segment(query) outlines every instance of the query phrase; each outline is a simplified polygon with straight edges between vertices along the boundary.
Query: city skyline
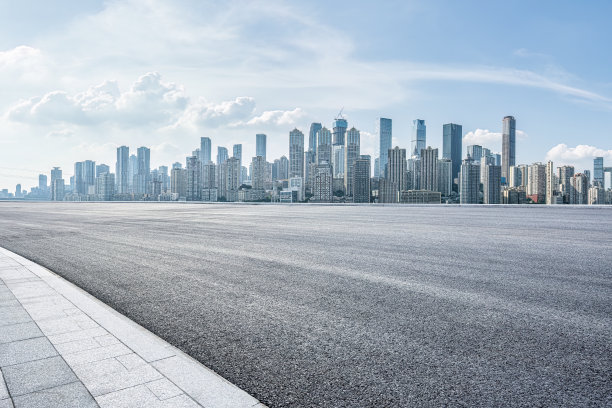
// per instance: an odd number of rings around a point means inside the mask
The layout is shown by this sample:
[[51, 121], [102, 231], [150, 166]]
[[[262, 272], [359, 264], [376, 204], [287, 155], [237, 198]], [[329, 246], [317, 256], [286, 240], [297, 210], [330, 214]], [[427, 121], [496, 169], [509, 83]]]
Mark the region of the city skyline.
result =
[[[4, 92], [0, 99], [1, 185], [11, 188], [19, 182], [26, 186], [36, 184], [37, 175], [55, 166], [69, 169], [77, 156], [104, 162], [120, 145], [151, 147], [152, 168], [184, 159], [184, 153], [193, 150], [193, 138], [208, 137], [227, 147], [243, 143], [243, 158], [254, 157], [256, 142], [244, 134], [266, 133], [269, 158], [288, 154], [284, 140], [288, 129], [299, 128], [308, 138], [309, 124], [325, 118], [322, 124], [333, 132], [335, 113], [345, 106], [343, 116], [361, 132], [361, 153], [377, 158], [379, 142], [375, 133], [379, 116], [393, 119], [393, 145], [410, 147], [412, 122], [419, 117], [427, 123], [427, 145], [442, 147], [442, 124], [455, 123], [463, 125], [463, 145], [480, 144], [500, 153], [502, 132], [498, 119], [509, 113], [520, 119], [516, 132], [517, 156], [523, 164], [550, 159], [586, 169], [594, 157], [612, 158], [607, 124], [612, 114], [607, 55], [582, 47], [561, 47], [569, 40], [571, 44], [592, 43], [595, 36], [608, 31], [603, 17], [609, 4], [573, 6], [537, 7], [521, 1], [509, 8], [503, 5], [458, 5], [448, 2], [368, 5], [344, 10], [355, 24], [331, 25], [333, 13], [323, 4], [255, 3], [246, 7], [236, 3], [197, 6], [184, 2], [59, 2], [53, 5], [9, 4], [1, 5], [0, 70]], [[356, 27], [375, 16], [412, 23], [369, 30], [367, 39]], [[512, 35], [493, 33], [488, 19], [501, 11], [514, 22]], [[550, 30], [563, 26], [563, 36], [533, 40], [543, 21]], [[471, 32], [453, 23], [462, 20], [483, 23]], [[151, 36], [148, 26], [161, 27], [166, 36]], [[427, 21], [439, 21], [442, 32], [433, 31]], [[300, 28], [287, 33], [287, 21]], [[68, 54], [63, 46], [68, 42], [74, 45]]]

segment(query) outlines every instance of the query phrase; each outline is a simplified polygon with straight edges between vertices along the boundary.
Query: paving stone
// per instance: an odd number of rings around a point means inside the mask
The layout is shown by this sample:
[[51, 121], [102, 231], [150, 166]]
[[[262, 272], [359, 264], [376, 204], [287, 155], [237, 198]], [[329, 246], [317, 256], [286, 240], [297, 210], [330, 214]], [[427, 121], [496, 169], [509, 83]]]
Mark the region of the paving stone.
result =
[[1, 344], [38, 337], [42, 337], [43, 334], [38, 327], [32, 320], [30, 322], [14, 324], [13, 325], [5, 326], [0, 330], [0, 344]]
[[72, 383], [63, 385], [31, 393], [14, 398], [14, 402], [15, 408], [55, 408], [59, 407], [64, 408], [94, 408], [99, 406], [81, 382], [74, 382]]
[[9, 343], [0, 344], [0, 366], [3, 367], [46, 358], [58, 355], [52, 344], [44, 337], [39, 337], [30, 339], [16, 341]]
[[29, 315], [26, 311], [22, 306], [5, 306], [0, 308], [0, 326], [5, 326], [14, 324], [19, 323], [29, 322], [32, 320]]
[[20, 302], [15, 298], [14, 297], [10, 297], [2, 298], [0, 294], [0, 308], [10, 306], [21, 306]]
[[[74, 341], [87, 339], [92, 338], [97, 338], [101, 336], [108, 335], [108, 332], [104, 328], [100, 327], [96, 327], [91, 329], [78, 330], [59, 334], [53, 335], [49, 335], [48, 338], [51, 343], [55, 345]], [[100, 344], [101, 346], [108, 344]]]
[[58, 356], [5, 367], [2, 369], [9, 391], [14, 398], [21, 395], [62, 385], [77, 381], [77, 377], [61, 357]]
[[83, 339], [57, 344], [55, 346], [58, 352], [62, 355], [74, 353], [92, 349], [100, 348], [101, 346], [94, 338], [90, 337], [90, 338]]
[[132, 351], [123, 344], [116, 344], [114, 345], [106, 346], [65, 355], [63, 356], [67, 363], [73, 366], [86, 364], [106, 359], [123, 355], [132, 353]]
[[41, 330], [48, 336], [65, 333], [77, 331], [85, 329], [100, 327], [85, 315], [80, 316], [69, 316], [53, 319], [42, 320], [37, 322]]
[[7, 285], [18, 299], [37, 298], [37, 297], [53, 295], [58, 293], [45, 282], [41, 280], [36, 281], [20, 282], [5, 282]]
[[4, 400], [0, 400], [0, 408], [14, 408], [14, 407], [11, 400], [9, 399], [2, 399]]
[[40, 279], [40, 278], [25, 268], [21, 267], [22, 268], [16, 267], [12, 267], [10, 268], [0, 268], [0, 279], [6, 282], [7, 281], [25, 279], [29, 279], [33, 278], [36, 279]]
[[106, 346], [120, 343], [120, 342], [117, 338], [110, 334], [105, 334], [107, 335], [99, 336], [95, 337], [95, 340], [102, 346]]
[[184, 394], [165, 400], [161, 401], [144, 385], [122, 390], [101, 396], [95, 397], [101, 408], [125, 408], [137, 406], [143, 406], [149, 408], [182, 408], [201, 407]]
[[162, 378], [162, 375], [150, 365], [145, 363], [130, 369], [128, 369], [116, 359], [112, 358], [92, 363], [73, 367], [77, 375], [94, 396], [97, 396], [117, 391], [125, 388], [139, 385]]
[[183, 394], [182, 390], [181, 390], [174, 384], [166, 378], [163, 378], [158, 380], [150, 382], [145, 384], [149, 390], [154, 393], [159, 400], [164, 400]]
[[3, 375], [1, 369], [0, 371], [0, 400], [8, 399], [9, 397], [8, 390], [7, 390]]

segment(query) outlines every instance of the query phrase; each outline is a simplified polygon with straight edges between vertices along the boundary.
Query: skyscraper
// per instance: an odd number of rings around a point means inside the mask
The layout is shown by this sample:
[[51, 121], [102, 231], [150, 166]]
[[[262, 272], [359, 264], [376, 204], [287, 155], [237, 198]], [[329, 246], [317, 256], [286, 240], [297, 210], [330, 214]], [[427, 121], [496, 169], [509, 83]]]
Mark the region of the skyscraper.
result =
[[121, 146], [117, 148], [116, 173], [116, 181], [117, 185], [116, 192], [119, 194], [124, 194], [128, 193], [129, 189], [129, 146]]
[[545, 202], [546, 186], [546, 166], [541, 163], [535, 163], [530, 165], [528, 169], [527, 192], [527, 196], [532, 199], [532, 201], [537, 203], [541, 203]]
[[221, 173], [221, 179], [219, 184], [220, 188], [219, 187], [221, 197], [225, 197], [226, 201], [233, 202], [238, 200], [238, 191], [240, 186], [239, 177], [241, 169], [237, 158], [233, 157], [226, 160], [221, 166], [220, 175]]
[[399, 191], [405, 190], [407, 184], [406, 177], [407, 173], [406, 162], [406, 149], [401, 149], [397, 147], [388, 150], [388, 160], [386, 172], [387, 177], [380, 181], [382, 188], [379, 185], [379, 191], [382, 190], [379, 194], [380, 201], [384, 203], [397, 203]]
[[[242, 144], [234, 144], [233, 147], [233, 157], [235, 157], [239, 159], [240, 166], [242, 167]], [[239, 178], [241, 183], [243, 182], [242, 177], [241, 173]]]
[[484, 172], [481, 172], [482, 176], [483, 192], [483, 204], [501, 204], [501, 167], [491, 164], [480, 163], [484, 168]]
[[101, 174], [106, 173], [112, 173], [110, 172], [110, 168], [108, 165], [104, 164], [100, 164], [95, 166], [95, 176], [96, 178], [100, 176]]
[[478, 204], [479, 200], [478, 195], [479, 195], [480, 173], [480, 166], [469, 159], [465, 159], [461, 167], [460, 176], [460, 204]]
[[128, 181], [129, 189], [128, 187], [129, 192], [135, 192], [137, 182], [136, 181], [137, 176], [138, 172], [138, 160], [136, 154], [129, 155], [128, 174]]
[[452, 162], [450, 159], [446, 159], [442, 158], [444, 159], [438, 160], [438, 191], [440, 192], [442, 197], [447, 197], [451, 195], [453, 183], [452, 170]]
[[586, 175], [582, 173], [576, 173], [571, 179], [571, 183], [572, 189], [570, 199], [570, 204], [588, 204], [588, 194], [589, 184], [588, 179]]
[[267, 137], [266, 134], [256, 134], [256, 156], [262, 156], [264, 160], [265, 162], [266, 160], [266, 141]]
[[370, 177], [371, 169], [371, 161], [370, 156], [362, 155], [355, 160], [352, 172], [353, 181], [352, 186], [353, 190], [352, 195], [354, 203], [370, 203], [371, 187]]
[[438, 191], [438, 148], [434, 148], [428, 147], [420, 151], [420, 158], [421, 156], [420, 165], [421, 168], [420, 175], [421, 173], [419, 189], [431, 191]]
[[548, 205], [555, 204], [554, 199], [555, 187], [557, 183], [556, 180], [553, 163], [552, 161], [548, 161], [546, 167], [546, 204]]
[[197, 156], [186, 157], [186, 201], [197, 201], [201, 200], [201, 193], [202, 185], [201, 176], [202, 166], [200, 161]]
[[137, 149], [137, 161], [138, 165], [136, 178], [137, 182], [135, 187], [136, 193], [142, 194], [146, 194], [149, 192], [150, 170], [150, 149], [144, 146]]
[[51, 171], [50, 182], [51, 195], [50, 196], [51, 200], [56, 201], [62, 201], [64, 197], [64, 181], [62, 177], [62, 170], [58, 167], [54, 167]]
[[346, 196], [353, 197], [353, 167], [360, 154], [360, 131], [352, 127], [347, 133], [345, 138], [344, 177], [344, 187]]
[[344, 146], [345, 142], [345, 136], [348, 125], [346, 120], [341, 116], [340, 116], [335, 119], [334, 123], [333, 132], [333, 145], [338, 146]]
[[43, 174], [39, 174], [38, 181], [38, 187], [40, 191], [40, 193], [43, 193], [47, 191], [47, 176]]
[[483, 147], [479, 145], [468, 145], [466, 149], [466, 157], [469, 156], [474, 162], [475, 163], [480, 163], [483, 153]]
[[203, 165], [208, 163], [211, 162], [211, 158], [212, 148], [211, 139], [207, 137], [201, 137], [200, 140], [200, 159]]
[[593, 183], [595, 185], [605, 189], [604, 168], [603, 157], [595, 157], [594, 160]]
[[320, 164], [325, 164], [323, 163], [332, 164], [332, 136], [330, 131], [325, 127], [324, 127], [318, 131], [317, 163]]
[[218, 166], [225, 162], [228, 158], [228, 152], [227, 148], [219, 146], [218, 148], [217, 159], [217, 166]]
[[284, 156], [281, 156], [279, 160], [278, 179], [283, 180], [285, 180], [289, 178], [289, 161], [287, 157], [283, 155]]
[[461, 167], [462, 153], [462, 125], [451, 123], [443, 125], [443, 149], [442, 158], [451, 160], [452, 173], [451, 178], [451, 184], [457, 178]]
[[331, 164], [327, 163], [321, 163], [314, 166], [312, 178], [313, 180], [313, 196], [311, 197], [311, 201], [316, 202], [331, 202], [333, 199], [333, 177]]
[[559, 186], [560, 184], [561, 194], [563, 195], [563, 199], [564, 203], [569, 204], [570, 202], [570, 198], [572, 194], [572, 187], [571, 180], [574, 175], [574, 166], [562, 166], [558, 168]]
[[415, 119], [413, 123], [411, 135], [411, 151], [410, 155], [413, 156], [419, 157], [421, 150], [426, 148], [426, 128], [425, 121], [421, 119]]
[[304, 177], [304, 135], [299, 129], [295, 129], [290, 132], [289, 143], [289, 150], [290, 154], [289, 161], [289, 177]]
[[378, 171], [379, 177], [385, 177], [385, 171], [387, 167], [388, 159], [388, 152], [392, 147], [392, 120], [387, 118], [379, 118], [377, 123], [377, 127], [379, 139], [379, 158]]
[[510, 167], [515, 165], [515, 156], [516, 134], [516, 122], [514, 117], [510, 116], [506, 116], [503, 120], [502, 139], [502, 182], [508, 185], [509, 169]]
[[313, 160], [316, 160], [317, 150], [317, 143], [318, 133], [322, 128], [322, 127], [321, 123], [312, 123], [310, 127], [309, 136], [309, 142], [308, 149], [312, 154], [315, 159]]
[[264, 190], [265, 188], [264, 181], [265, 183], [266, 163], [262, 156], [256, 156], [252, 158], [252, 171], [251, 184], [253, 190]]

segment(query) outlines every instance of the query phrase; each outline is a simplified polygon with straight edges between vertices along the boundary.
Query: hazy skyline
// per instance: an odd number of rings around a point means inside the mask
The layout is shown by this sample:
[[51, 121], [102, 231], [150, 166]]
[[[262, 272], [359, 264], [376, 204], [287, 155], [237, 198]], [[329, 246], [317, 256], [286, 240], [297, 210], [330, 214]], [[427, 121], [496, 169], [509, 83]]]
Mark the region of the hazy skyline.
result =
[[312, 121], [331, 128], [332, 120], [342, 106], [349, 125], [361, 130], [362, 153], [377, 157], [376, 117], [393, 118], [393, 145], [409, 148], [412, 119], [425, 119], [427, 126], [427, 145], [442, 148], [442, 124], [451, 122], [463, 125], [464, 145], [478, 143], [500, 153], [502, 118], [508, 114], [517, 118], [517, 164], [552, 159], [556, 165], [573, 164], [578, 170], [591, 169], [593, 156], [603, 156], [607, 166], [612, 160], [610, 121], [612, 117], [612, 81], [608, 75], [612, 57], [603, 52], [612, 30], [607, 25], [612, 5], [605, 2], [576, 3], [566, 2], [514, 2], [511, 6], [481, 2], [387, 2], [380, 4], [345, 2], [324, 3], [234, 2], [220, 4], [200, 2], [161, 2], [152, 0], [119, 2], [9, 2], [0, 4], [0, 153], [0, 188], [13, 189], [17, 182], [27, 189], [36, 184], [38, 173], [48, 174], [52, 166], [60, 166], [70, 176], [74, 162], [89, 159], [114, 167], [115, 147], [122, 145], [151, 147], [151, 167], [182, 161], [198, 146], [201, 135], [211, 137], [213, 148], [241, 143], [246, 163], [255, 153], [255, 133], [266, 133], [268, 160], [288, 154], [289, 131], [296, 127], [306, 134]]

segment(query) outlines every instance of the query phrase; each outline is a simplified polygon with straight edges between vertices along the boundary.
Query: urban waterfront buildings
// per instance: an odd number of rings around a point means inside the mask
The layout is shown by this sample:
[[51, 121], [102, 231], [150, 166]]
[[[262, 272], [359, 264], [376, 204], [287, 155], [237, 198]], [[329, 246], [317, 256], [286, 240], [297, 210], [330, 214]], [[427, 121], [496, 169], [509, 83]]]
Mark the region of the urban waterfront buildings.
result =
[[425, 121], [421, 119], [415, 119], [413, 123], [411, 135], [411, 156], [415, 157], [420, 157], [420, 151], [426, 148], [426, 128]]
[[442, 155], [443, 159], [451, 160], [451, 181], [458, 178], [458, 175], [461, 167], [462, 153], [462, 140], [463, 136], [462, 131], [462, 126], [454, 123], [443, 124], [443, 148]]
[[510, 167], [515, 165], [516, 133], [516, 121], [514, 117], [510, 116], [506, 116], [503, 120], [502, 131], [502, 172], [502, 179], [506, 184], [509, 174]]
[[378, 175], [375, 175], [375, 177], [385, 177], [385, 173], [388, 160], [388, 152], [392, 147], [392, 120], [387, 118], [379, 118], [377, 123], [377, 127], [379, 140], [379, 156], [378, 163], [375, 167], [378, 171]]

